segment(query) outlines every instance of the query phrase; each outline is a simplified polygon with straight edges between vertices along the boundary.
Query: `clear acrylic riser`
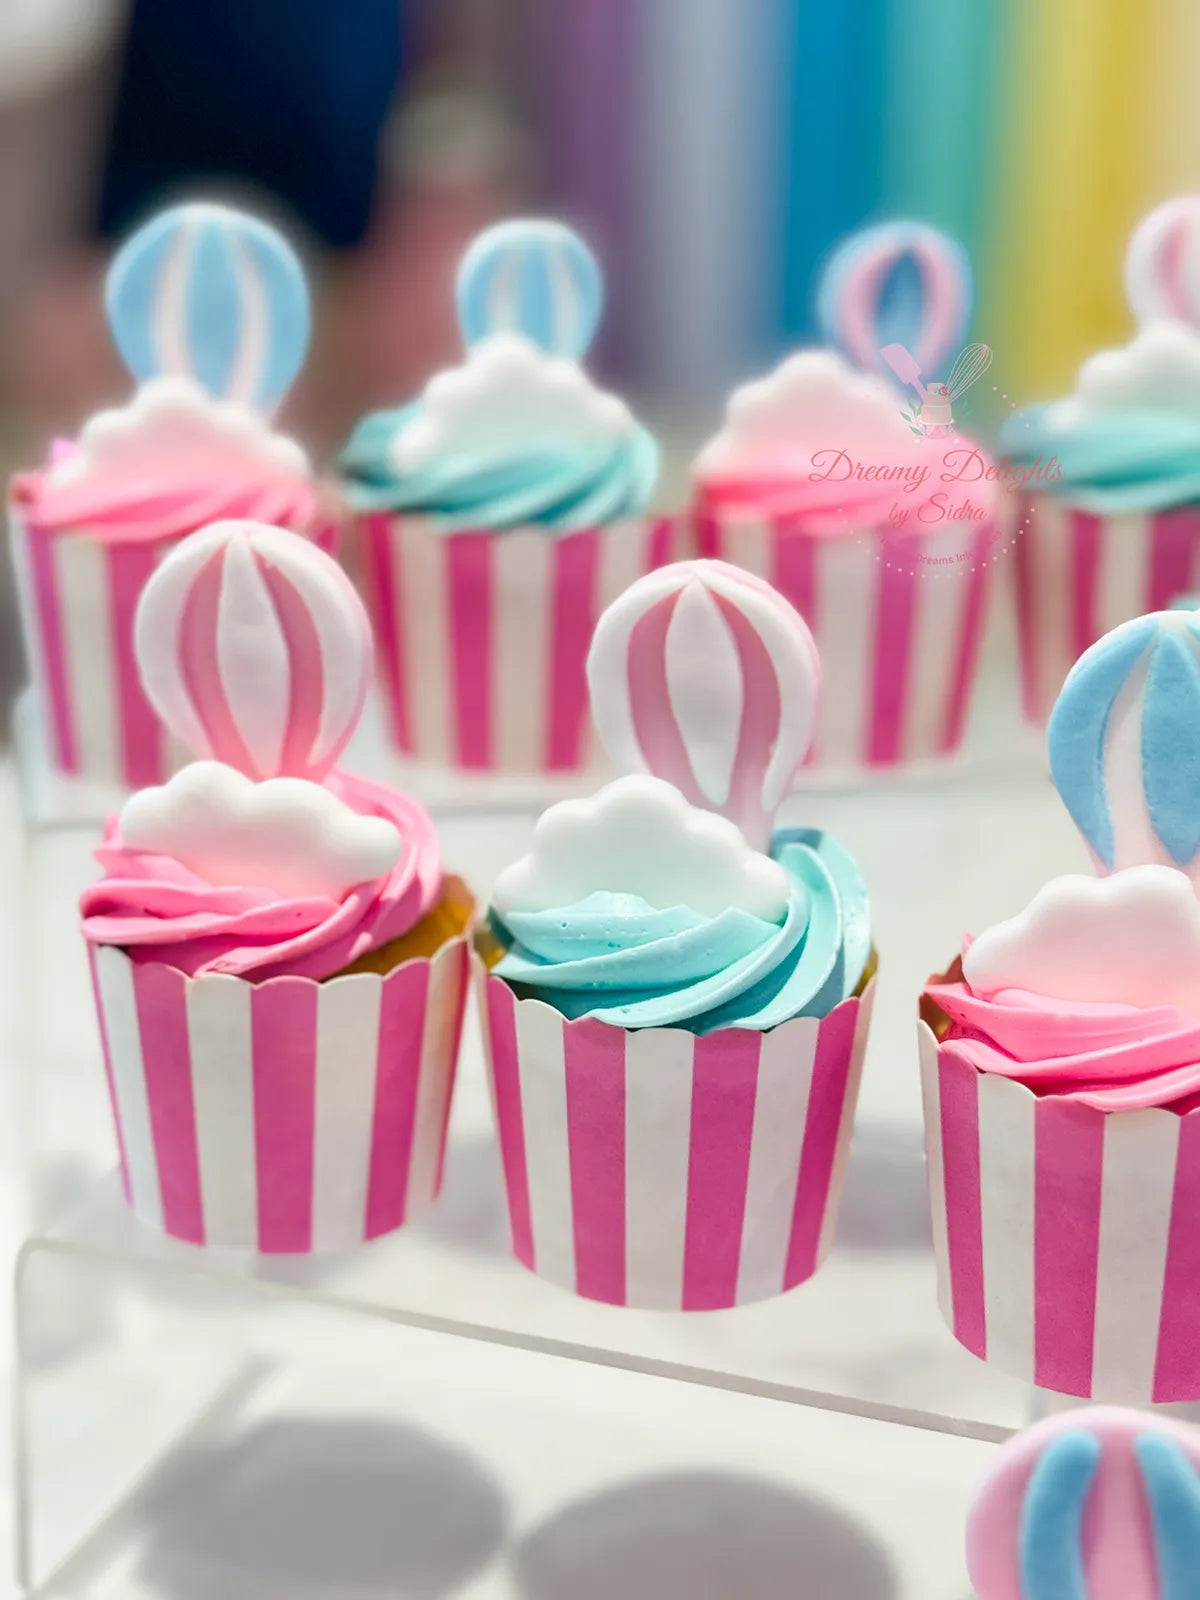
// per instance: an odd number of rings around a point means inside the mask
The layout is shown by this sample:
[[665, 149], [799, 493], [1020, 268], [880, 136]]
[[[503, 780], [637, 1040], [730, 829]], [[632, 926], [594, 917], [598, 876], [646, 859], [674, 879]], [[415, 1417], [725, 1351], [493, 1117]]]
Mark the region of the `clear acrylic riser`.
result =
[[[120, 1196], [87, 973], [74, 910], [79, 890], [91, 876], [92, 821], [30, 832], [20, 861], [14, 958], [18, 1026], [7, 1046], [23, 1085], [18, 1140], [37, 1193], [53, 1171], [48, 1199], [37, 1202], [18, 1274], [18, 1548], [26, 1586], [60, 1569], [47, 1594], [135, 1593], [78, 1575], [124, 1547], [132, 1515], [215, 1429], [228, 1431], [262, 1388], [280, 1384], [308, 1346], [292, 1329], [307, 1317], [334, 1318], [339, 1331], [316, 1345], [370, 1353], [352, 1361], [361, 1378], [403, 1388], [414, 1340], [466, 1383], [505, 1352], [553, 1393], [600, 1380], [633, 1386], [647, 1415], [685, 1387], [699, 1411], [723, 1403], [785, 1411], [796, 1433], [841, 1422], [917, 1440], [997, 1441], [1043, 1406], [1029, 1386], [982, 1365], [952, 1340], [937, 1310], [922, 1152], [913, 1002], [925, 977], [953, 955], [959, 932], [1007, 915], [1051, 875], [1081, 863], [1082, 851], [1038, 763], [1018, 758], [944, 780], [811, 793], [793, 800], [788, 817], [833, 829], [856, 855], [872, 888], [882, 969], [836, 1248], [815, 1279], [784, 1298], [723, 1313], [642, 1313], [587, 1302], [542, 1282], [511, 1259], [499, 1163], [474, 1016], [469, 1011], [444, 1191], [431, 1211], [402, 1231], [342, 1257], [269, 1258], [222, 1256], [163, 1239], [134, 1220]], [[437, 812], [446, 862], [484, 896], [496, 873], [524, 850], [547, 791], [482, 796], [475, 786], [446, 784], [426, 796]], [[261, 1592], [224, 1574], [223, 1600]]]

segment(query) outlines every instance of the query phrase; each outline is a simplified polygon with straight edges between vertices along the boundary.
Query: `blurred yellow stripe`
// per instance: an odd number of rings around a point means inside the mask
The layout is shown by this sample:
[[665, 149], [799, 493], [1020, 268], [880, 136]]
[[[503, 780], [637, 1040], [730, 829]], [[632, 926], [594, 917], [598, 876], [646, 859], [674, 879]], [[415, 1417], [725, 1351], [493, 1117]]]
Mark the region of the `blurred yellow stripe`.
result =
[[985, 276], [985, 314], [980, 320], [980, 336], [994, 344], [997, 368], [1015, 399], [1048, 398], [1069, 388], [1080, 360], [1099, 347], [1124, 338], [1130, 326], [1122, 285], [1122, 263], [1129, 231], [1146, 206], [1148, 129], [1159, 7], [1144, 0], [1016, 0], [1007, 13], [1007, 36], [1002, 43], [995, 146], [998, 155], [997, 202]]
[[1151, 94], [1145, 122], [1148, 205], [1176, 194], [1200, 191], [1200, 7], [1195, 0], [1157, 0], [1147, 8], [1146, 23], [1154, 25], [1149, 44]]

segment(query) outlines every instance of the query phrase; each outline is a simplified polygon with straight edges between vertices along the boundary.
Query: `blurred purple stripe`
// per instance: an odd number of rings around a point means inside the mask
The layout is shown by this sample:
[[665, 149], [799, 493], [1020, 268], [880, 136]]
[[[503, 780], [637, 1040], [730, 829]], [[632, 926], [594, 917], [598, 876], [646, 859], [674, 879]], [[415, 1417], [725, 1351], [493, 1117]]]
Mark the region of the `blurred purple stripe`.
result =
[[598, 366], [627, 366], [632, 342], [632, 298], [637, 272], [632, 231], [637, 108], [634, 103], [632, 67], [635, 47], [635, 0], [551, 0], [540, 8], [542, 79], [546, 119], [544, 147], [550, 200], [572, 221], [578, 223], [600, 258], [606, 281], [606, 303], [594, 350]]

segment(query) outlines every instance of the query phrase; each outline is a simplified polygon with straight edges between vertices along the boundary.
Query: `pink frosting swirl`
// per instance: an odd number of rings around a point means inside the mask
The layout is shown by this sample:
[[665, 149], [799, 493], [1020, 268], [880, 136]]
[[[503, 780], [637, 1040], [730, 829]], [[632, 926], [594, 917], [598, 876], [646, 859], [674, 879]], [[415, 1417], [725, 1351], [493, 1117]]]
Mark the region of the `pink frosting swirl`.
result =
[[[812, 535], [834, 535], [894, 524], [896, 534], [929, 532], [954, 517], [955, 511], [969, 501], [981, 519], [992, 515], [997, 495], [994, 464], [977, 446], [960, 435], [913, 440], [898, 446], [894, 440], [796, 439], [766, 467], [749, 470], [732, 467], [699, 472], [696, 489], [702, 510], [746, 513], [775, 521], [790, 520]], [[896, 507], [908, 514], [903, 524], [893, 523]]]
[[325, 781], [329, 790], [361, 815], [376, 815], [392, 822], [401, 834], [403, 850], [395, 866], [382, 878], [356, 886], [339, 901], [327, 897], [285, 898], [261, 886], [213, 886], [170, 857], [132, 849], [122, 843], [113, 820], [96, 855], [106, 875], [84, 892], [81, 901], [84, 935], [91, 943], [123, 947], [134, 961], [163, 961], [189, 975], [224, 973], [259, 981], [285, 975], [322, 979], [334, 975], [363, 956], [408, 933], [440, 901], [443, 864], [432, 820], [415, 800], [363, 778], [335, 770]]
[[[104, 542], [138, 542], [180, 537], [218, 519], [248, 519], [304, 532], [317, 531], [321, 510], [319, 486], [310, 478], [239, 479], [214, 467], [213, 475], [205, 479], [172, 480], [147, 472], [115, 487], [110, 483], [94, 484], [85, 480], [57, 483], [49, 467], [19, 474], [12, 480], [12, 497], [34, 526], [49, 532], [83, 528]], [[74, 446], [59, 440], [53, 449], [58, 460]]]
[[1074, 1002], [1048, 998], [1020, 989], [1001, 990], [987, 999], [975, 993], [965, 979], [931, 981], [925, 992], [947, 1015], [951, 1024], [941, 1041], [979, 1070], [1018, 1080], [1036, 1094], [1060, 1096], [1108, 1112], [1166, 1106], [1183, 1113], [1200, 1103], [1200, 1022], [1167, 1005], [1142, 1008], [1123, 1003]]

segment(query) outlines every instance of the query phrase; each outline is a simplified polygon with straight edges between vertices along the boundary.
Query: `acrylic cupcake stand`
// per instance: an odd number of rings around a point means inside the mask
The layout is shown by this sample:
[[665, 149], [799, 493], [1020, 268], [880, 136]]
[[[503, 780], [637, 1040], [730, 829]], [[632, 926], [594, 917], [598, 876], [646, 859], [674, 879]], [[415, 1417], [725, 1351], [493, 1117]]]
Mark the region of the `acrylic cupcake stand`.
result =
[[[397, 1512], [395, 1573], [413, 1560], [412, 1593], [460, 1592], [451, 1549], [478, 1540], [481, 1595], [585, 1593], [566, 1570], [539, 1583], [538, 1530], [520, 1547], [534, 1568], [500, 1575], [493, 1488], [470, 1477], [482, 1459], [505, 1481], [543, 1463], [536, 1493], [561, 1505], [573, 1483], [606, 1530], [605, 1483], [631, 1438], [664, 1497], [658, 1515], [618, 1527], [614, 1540], [657, 1540], [675, 1517], [733, 1516], [743, 1470], [852, 1506], [856, 1517], [909, 1526], [901, 1589], [890, 1588], [852, 1538], [829, 1593], [962, 1600], [958, 1528], [968, 1489], [990, 1446], [1041, 1405], [1028, 1386], [981, 1365], [953, 1342], [937, 1312], [923, 1173], [912, 1000], [926, 974], [947, 959], [958, 928], [999, 916], [1080, 849], [1038, 765], [1015, 731], [1002, 759], [946, 780], [816, 794], [794, 801], [795, 817], [835, 829], [860, 859], [878, 905], [881, 987], [837, 1241], [831, 1258], [811, 1282], [785, 1298], [726, 1312], [690, 1315], [627, 1311], [578, 1299], [535, 1278], [512, 1260], [477, 1026], [469, 1016], [445, 1189], [435, 1208], [411, 1227], [343, 1257], [270, 1259], [205, 1253], [155, 1236], [128, 1214], [111, 1172], [111, 1135], [73, 906], [89, 870], [95, 822], [29, 833], [20, 870], [15, 965], [23, 1087], [14, 1143], [34, 1168], [56, 1162], [59, 1195], [35, 1211], [17, 1270], [16, 1502], [18, 1575], [47, 1595], [274, 1595], [262, 1563], [288, 1560], [284, 1495], [311, 1496], [314, 1524], [367, 1514], [337, 1501], [358, 1481], [368, 1501], [392, 1481], [399, 1505], [412, 1495], [393, 1456], [388, 1417], [460, 1443], [471, 1470], [409, 1462], [416, 1477], [450, 1473], [446, 1494], [470, 1528], [438, 1543], [425, 1518]], [[447, 860], [481, 891], [522, 849], [545, 798], [443, 782], [434, 793]], [[314, 1550], [288, 1593], [322, 1595], [321, 1559], [369, 1570], [378, 1526]], [[764, 1529], [769, 1562], [804, 1563], [794, 1538]], [[746, 1515], [794, 1527], [797, 1514], [752, 1496]], [[836, 1533], [811, 1529], [813, 1550], [837, 1548]], [[686, 1488], [700, 1461], [716, 1483]], [[364, 1594], [387, 1594], [386, 1570]]]

